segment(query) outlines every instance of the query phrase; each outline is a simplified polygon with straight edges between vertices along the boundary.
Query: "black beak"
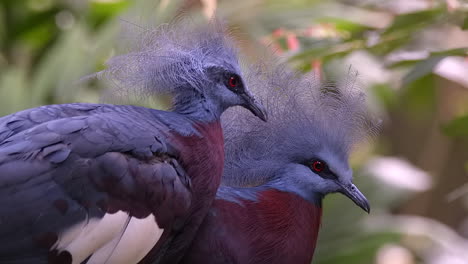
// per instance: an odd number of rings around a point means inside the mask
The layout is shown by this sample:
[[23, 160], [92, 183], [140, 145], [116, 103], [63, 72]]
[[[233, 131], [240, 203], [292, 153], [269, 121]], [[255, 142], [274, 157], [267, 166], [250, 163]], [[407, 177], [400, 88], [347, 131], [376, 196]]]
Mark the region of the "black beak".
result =
[[241, 96], [244, 100], [246, 102], [242, 105], [246, 108], [251, 111], [254, 115], [258, 117], [262, 120], [266, 122], [267, 120], [267, 114], [265, 108], [259, 103], [255, 101], [254, 97], [248, 94], [248, 93], [245, 93], [241, 94]]
[[369, 203], [367, 199], [354, 184], [346, 185], [338, 184], [343, 188], [338, 192], [340, 192], [349, 198], [357, 205], [361, 208], [368, 213], [370, 213], [370, 207]]

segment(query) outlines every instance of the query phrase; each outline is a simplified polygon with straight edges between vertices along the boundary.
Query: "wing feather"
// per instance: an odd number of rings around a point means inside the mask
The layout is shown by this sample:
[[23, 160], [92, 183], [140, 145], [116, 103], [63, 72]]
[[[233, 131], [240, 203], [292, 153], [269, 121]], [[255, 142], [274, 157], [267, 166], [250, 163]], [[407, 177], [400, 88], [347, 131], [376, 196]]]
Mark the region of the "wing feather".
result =
[[[178, 160], [178, 154], [172, 144], [171, 133], [177, 132], [174, 126], [169, 127], [166, 122], [175, 120], [169, 113], [144, 108], [125, 106], [72, 104], [41, 107], [20, 112], [0, 119], [0, 263], [47, 263], [55, 261], [59, 263], [71, 259], [71, 263], [78, 263], [89, 258], [90, 263], [106, 252], [111, 260], [124, 257], [107, 247], [115, 246], [120, 249], [134, 242], [137, 235], [144, 233], [150, 236], [145, 242], [154, 245], [159, 238], [163, 228], [189, 208], [191, 201], [190, 181]], [[133, 253], [135, 258], [142, 258], [143, 251]], [[117, 245], [111, 242], [121, 238]], [[183, 128], [185, 133], [193, 128]]]

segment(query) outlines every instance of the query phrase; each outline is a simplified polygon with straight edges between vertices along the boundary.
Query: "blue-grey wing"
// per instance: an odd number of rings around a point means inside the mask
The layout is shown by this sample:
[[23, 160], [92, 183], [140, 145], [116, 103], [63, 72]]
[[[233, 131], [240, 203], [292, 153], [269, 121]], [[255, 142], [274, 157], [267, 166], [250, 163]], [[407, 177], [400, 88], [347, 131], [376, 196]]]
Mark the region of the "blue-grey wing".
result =
[[[71, 104], [40, 107], [20, 112], [0, 119], [0, 263], [67, 263], [72, 258], [81, 262], [118, 236], [128, 223], [129, 218], [144, 219], [150, 218], [162, 229], [184, 213], [191, 203], [190, 182], [177, 158], [177, 153], [169, 134], [173, 132], [159, 116], [165, 113], [148, 109], [128, 106]], [[107, 232], [105, 228], [113, 225], [114, 229]], [[98, 233], [99, 239], [91, 238]]]

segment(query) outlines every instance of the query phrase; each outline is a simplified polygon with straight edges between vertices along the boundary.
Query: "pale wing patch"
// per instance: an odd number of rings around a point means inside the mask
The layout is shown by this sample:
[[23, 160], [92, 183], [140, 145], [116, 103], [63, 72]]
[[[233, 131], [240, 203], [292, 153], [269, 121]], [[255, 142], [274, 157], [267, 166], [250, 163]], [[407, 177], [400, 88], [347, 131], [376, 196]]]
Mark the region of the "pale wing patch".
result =
[[155, 220], [154, 216], [151, 215], [143, 219], [131, 218], [131, 219], [123, 235], [121, 236], [115, 237], [113, 241], [109, 241], [105, 246], [94, 253], [87, 263], [88, 264], [101, 264], [105, 263], [114, 264], [123, 264], [138, 263], [156, 244], [163, 233], [163, 229], [160, 229]]
[[111, 241], [117, 236], [120, 236], [128, 218], [128, 214], [121, 211], [114, 214], [105, 214], [103, 218], [99, 219], [93, 218], [83, 226], [83, 223], [77, 225], [67, 230], [61, 235], [59, 240], [55, 247], [59, 251], [68, 251], [72, 256], [72, 264], [79, 264], [92, 254], [98, 249], [102, 247]]

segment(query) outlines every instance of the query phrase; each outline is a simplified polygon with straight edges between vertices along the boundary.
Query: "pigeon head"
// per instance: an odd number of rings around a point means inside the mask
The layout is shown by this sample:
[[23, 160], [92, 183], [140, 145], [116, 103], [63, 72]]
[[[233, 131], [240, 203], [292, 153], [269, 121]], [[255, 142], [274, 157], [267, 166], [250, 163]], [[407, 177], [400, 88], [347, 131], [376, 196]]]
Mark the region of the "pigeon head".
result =
[[196, 119], [208, 120], [219, 118], [222, 112], [232, 106], [242, 106], [246, 108], [262, 120], [266, 120], [265, 110], [253, 97], [245, 83], [239, 66], [237, 53], [233, 40], [226, 31], [225, 27], [218, 21], [214, 20], [209, 22], [199, 23], [187, 19], [175, 23], [162, 25], [154, 29], [143, 30], [136, 38], [136, 42], [129, 53], [114, 57], [107, 62], [107, 69], [101, 72], [120, 88], [141, 92], [146, 96], [154, 94], [168, 94], [172, 96], [172, 107], [174, 111]]
[[353, 175], [348, 160], [353, 145], [366, 138], [375, 130], [375, 126], [367, 110], [364, 93], [354, 85], [356, 76], [351, 76], [339, 83], [324, 85], [310, 77], [287, 70], [285, 66], [278, 66], [277, 69], [258, 72], [259, 80], [264, 85], [255, 85], [260, 88], [257, 92], [264, 99], [269, 119], [268, 123], [260, 123], [238, 111], [229, 111], [223, 120], [226, 142], [226, 162], [224, 180], [225, 185], [242, 187], [267, 185], [277, 189], [294, 193], [311, 202], [319, 203], [326, 194], [339, 192], [344, 194], [368, 213], [370, 209], [366, 198], [353, 183]]

